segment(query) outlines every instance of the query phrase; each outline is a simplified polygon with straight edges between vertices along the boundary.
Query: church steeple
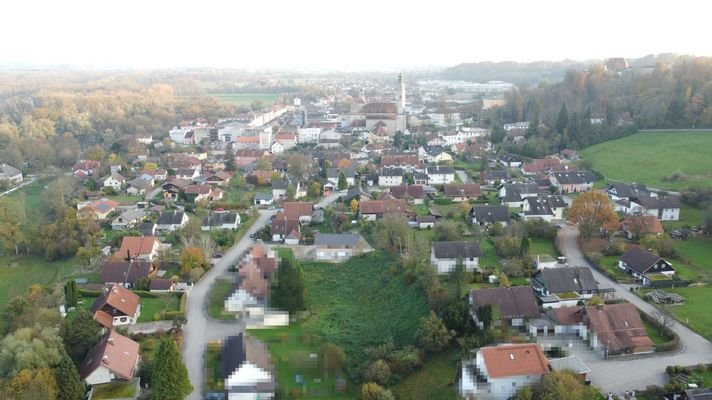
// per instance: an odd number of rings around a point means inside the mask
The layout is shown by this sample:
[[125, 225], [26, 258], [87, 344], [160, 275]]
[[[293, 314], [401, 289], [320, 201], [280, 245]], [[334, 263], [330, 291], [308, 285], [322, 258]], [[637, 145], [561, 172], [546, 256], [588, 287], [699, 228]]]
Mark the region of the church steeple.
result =
[[400, 92], [399, 92], [397, 104], [398, 112], [399, 114], [403, 114], [405, 111], [406, 96], [405, 85], [402, 75], [402, 73], [399, 73], [398, 80]]

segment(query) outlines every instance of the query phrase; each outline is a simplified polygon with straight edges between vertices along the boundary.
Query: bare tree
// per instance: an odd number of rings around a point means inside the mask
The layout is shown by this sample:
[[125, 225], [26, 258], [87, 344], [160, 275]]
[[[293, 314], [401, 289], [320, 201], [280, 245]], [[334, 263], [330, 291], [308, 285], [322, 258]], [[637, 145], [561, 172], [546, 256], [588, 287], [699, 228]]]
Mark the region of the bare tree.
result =
[[216, 250], [216, 244], [214, 240], [209, 236], [201, 236], [198, 244], [203, 253], [206, 260], [210, 260], [213, 256]]
[[663, 304], [663, 305], [658, 306], [656, 310], [653, 314], [653, 316], [660, 326], [660, 333], [664, 334], [663, 330], [665, 328], [669, 329], [673, 327], [675, 323], [675, 320], [670, 311], [668, 305]]

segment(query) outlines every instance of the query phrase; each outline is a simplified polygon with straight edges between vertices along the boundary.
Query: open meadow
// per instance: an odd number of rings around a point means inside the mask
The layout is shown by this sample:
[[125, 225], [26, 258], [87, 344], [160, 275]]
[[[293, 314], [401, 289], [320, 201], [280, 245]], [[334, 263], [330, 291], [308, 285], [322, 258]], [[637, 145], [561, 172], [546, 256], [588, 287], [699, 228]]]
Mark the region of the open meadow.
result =
[[[593, 169], [599, 172], [609, 179], [646, 184], [651, 187], [672, 190], [678, 190], [695, 185], [712, 187], [712, 159], [709, 152], [712, 147], [712, 131], [662, 132], [641, 132], [627, 137], [598, 144], [579, 151], [582, 156], [593, 163]], [[663, 179], [672, 175], [678, 171], [683, 174], [681, 179], [672, 181]]]

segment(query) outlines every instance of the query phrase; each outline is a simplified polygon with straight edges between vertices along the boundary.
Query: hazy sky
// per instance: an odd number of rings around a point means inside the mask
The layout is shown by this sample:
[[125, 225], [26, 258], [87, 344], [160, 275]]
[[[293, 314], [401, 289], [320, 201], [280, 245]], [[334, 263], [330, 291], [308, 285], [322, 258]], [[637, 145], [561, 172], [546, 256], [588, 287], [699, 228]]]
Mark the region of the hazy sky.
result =
[[652, 53], [670, 52], [712, 56], [712, 42], [707, 20], [712, 7], [704, 1], [644, 1], [608, 0], [590, 1], [476, 0], [398, 1], [385, 0], [319, 1], [269, 0], [249, 1], [233, 0], [153, 1], [3, 0], [0, 6], [0, 64], [68, 64], [82, 66], [172, 67], [205, 66], [238, 68], [305, 69], [345, 69], [349, 70], [451, 65], [463, 62], [512, 60], [517, 61], [606, 58], [616, 56], [637, 57]]

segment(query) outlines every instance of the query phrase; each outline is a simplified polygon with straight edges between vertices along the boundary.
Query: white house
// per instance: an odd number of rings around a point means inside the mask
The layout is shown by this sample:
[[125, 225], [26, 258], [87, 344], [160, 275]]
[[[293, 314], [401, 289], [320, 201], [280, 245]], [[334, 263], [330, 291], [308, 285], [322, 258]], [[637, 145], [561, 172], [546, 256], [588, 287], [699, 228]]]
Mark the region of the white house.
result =
[[524, 387], [538, 383], [550, 370], [549, 362], [538, 343], [527, 343], [525, 344], [504, 344], [496, 346], [484, 347], [477, 350], [475, 358], [463, 362], [461, 378], [459, 385], [460, 395], [466, 398], [487, 399], [495, 400], [508, 399], [515, 395], [517, 391]]
[[644, 215], [654, 216], [662, 221], [678, 221], [679, 219], [681, 206], [680, 199], [676, 196], [669, 195], [665, 196], [655, 195], [657, 196], [641, 196], [631, 202], [633, 211], [636, 209], [635, 205], [639, 205], [639, 208]]
[[160, 232], [171, 232], [182, 229], [188, 222], [188, 216], [184, 212], [178, 211], [165, 211], [160, 214], [158, 219], [156, 223], [156, 230]]
[[202, 223], [201, 230], [205, 231], [212, 230], [226, 229], [233, 230], [237, 229], [241, 221], [240, 216], [237, 212], [217, 211], [211, 215], [204, 217]]
[[116, 172], [112, 172], [111, 175], [104, 179], [102, 183], [104, 187], [110, 187], [116, 190], [121, 190], [122, 186], [125, 182], [125, 178], [121, 175]]
[[450, 167], [438, 166], [426, 168], [426, 174], [428, 175], [429, 185], [446, 184], [453, 183], [455, 180], [455, 173], [453, 168]]
[[22, 183], [23, 179], [23, 176], [21, 171], [7, 164], [3, 163], [0, 166], [0, 181], [4, 181], [9, 183], [11, 185]]
[[285, 149], [283, 144], [281, 142], [277, 141], [276, 141], [271, 145], [270, 150], [273, 154], [279, 154], [283, 153]]
[[459, 259], [464, 265], [466, 270], [471, 272], [477, 270], [479, 266], [479, 259], [482, 255], [481, 249], [478, 242], [433, 242], [431, 249], [431, 264], [435, 267], [438, 274], [447, 274], [454, 270]]
[[297, 132], [298, 138], [298, 143], [318, 143], [321, 131], [321, 128], [299, 128]]
[[254, 200], [254, 204], [257, 205], [268, 206], [273, 204], [274, 200], [273, 195], [272, 193], [264, 192], [257, 192], [255, 195]]
[[402, 168], [382, 168], [380, 171], [378, 181], [379, 186], [390, 187], [395, 186], [399, 186], [403, 184], [404, 176], [404, 172]]

